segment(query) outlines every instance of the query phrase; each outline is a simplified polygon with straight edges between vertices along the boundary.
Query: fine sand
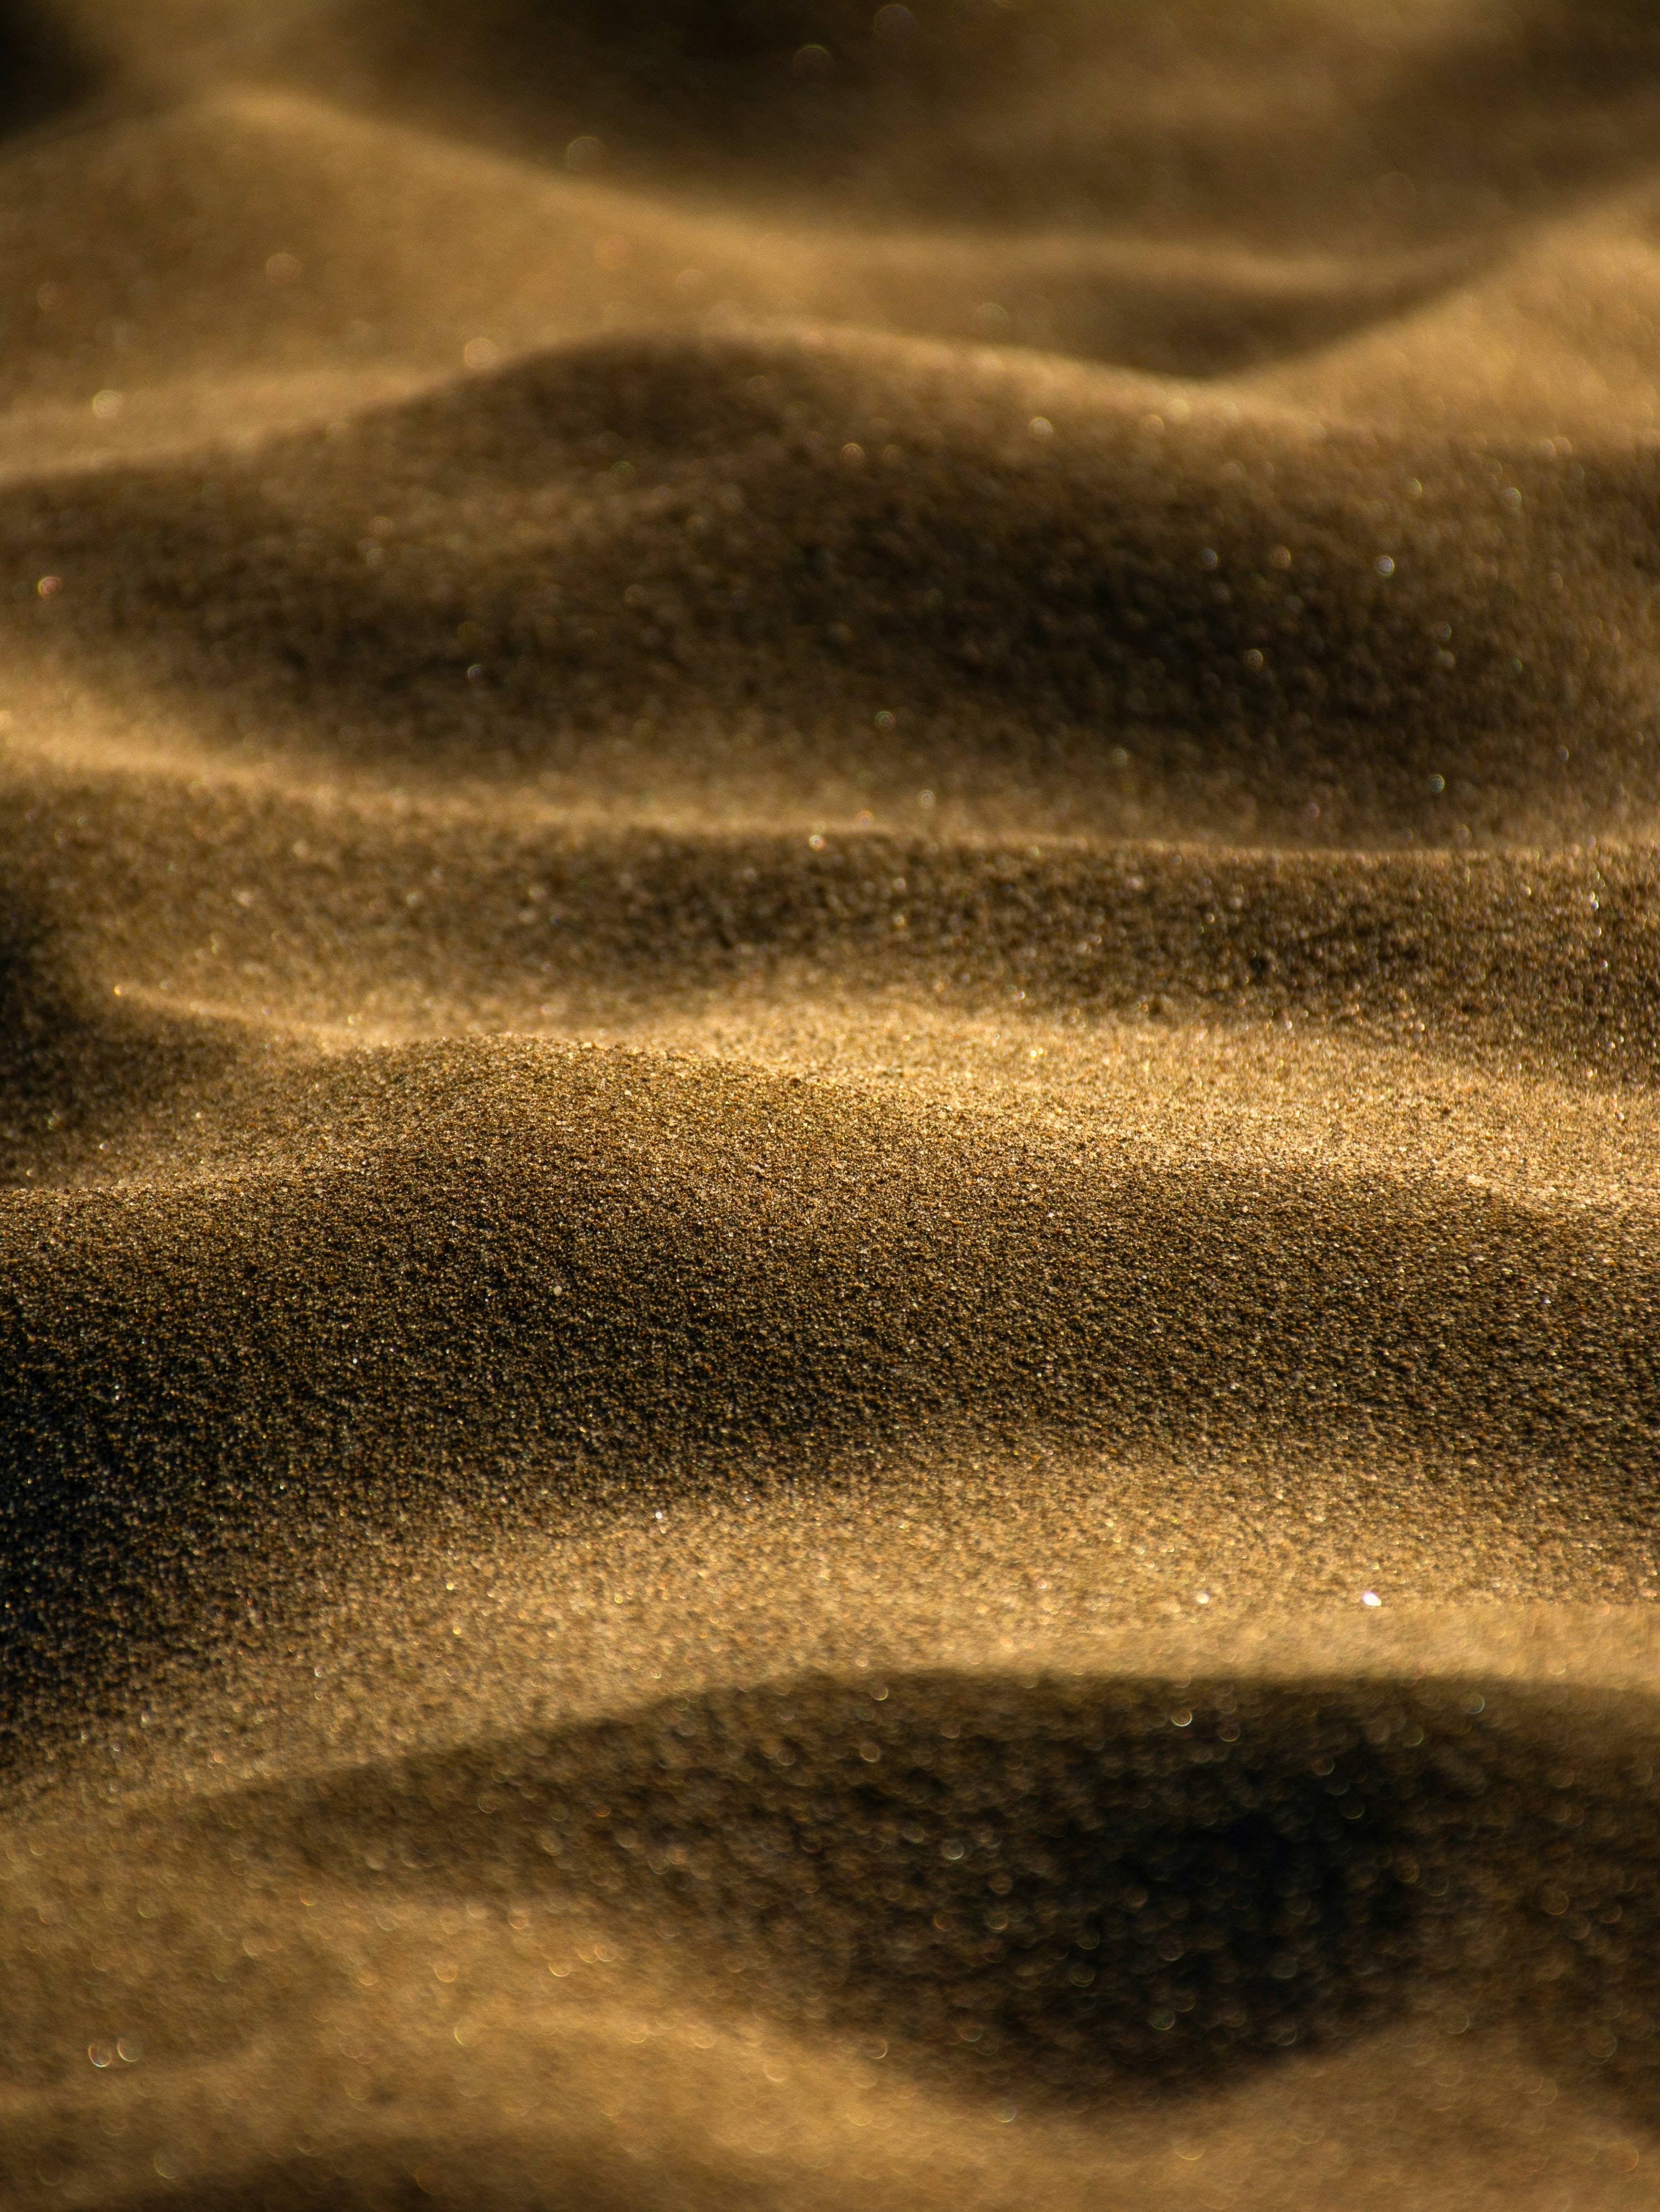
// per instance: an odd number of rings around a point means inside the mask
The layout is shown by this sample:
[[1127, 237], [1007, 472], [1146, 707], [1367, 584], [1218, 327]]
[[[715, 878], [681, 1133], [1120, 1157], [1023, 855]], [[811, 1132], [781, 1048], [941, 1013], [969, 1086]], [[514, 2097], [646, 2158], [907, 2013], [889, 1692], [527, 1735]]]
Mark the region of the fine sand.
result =
[[125, 2212], [1651, 2212], [1660, 2196], [1660, 20], [1647, 0], [3, 0], [0, 62], [0, 2203]]

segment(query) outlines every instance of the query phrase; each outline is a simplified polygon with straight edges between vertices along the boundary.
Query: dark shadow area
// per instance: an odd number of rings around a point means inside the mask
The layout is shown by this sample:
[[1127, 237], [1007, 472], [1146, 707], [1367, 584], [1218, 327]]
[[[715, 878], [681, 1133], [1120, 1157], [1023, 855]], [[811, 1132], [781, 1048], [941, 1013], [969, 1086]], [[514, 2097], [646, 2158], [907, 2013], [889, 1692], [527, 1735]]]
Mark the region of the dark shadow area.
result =
[[0, 884], [0, 1188], [46, 1188], [96, 1165], [107, 1144], [186, 1085], [212, 1082], [230, 1054], [183, 1024], [170, 1030], [122, 1008], [117, 1000], [94, 1009], [64, 970], [53, 924], [16, 883]]
[[0, 0], [0, 138], [9, 137], [51, 122], [100, 88], [103, 73], [55, 10], [40, 0]]
[[294, 1792], [260, 1789], [203, 1805], [200, 1820], [234, 1844], [398, 1894], [418, 1885], [517, 1899], [556, 1887], [643, 1917], [655, 1937], [742, 1979], [745, 1996], [809, 2028], [824, 2023], [886, 2039], [897, 2060], [964, 2087], [1088, 2108], [1143, 2084], [1182, 2093], [1408, 2018], [1517, 2026], [1559, 2069], [1600, 2081], [1650, 2115], [1660, 2094], [1660, 1814], [1651, 1769], [1657, 1719], [1646, 1705], [1414, 1683], [1129, 1682], [929, 1674], [877, 1680], [816, 1679], [666, 1704], [635, 1717], [348, 1771]]
[[1339, 240], [1390, 230], [1420, 235], [1491, 232], [1610, 182], [1651, 157], [1660, 42], [1651, 9], [1635, 0], [1450, 10], [1437, 36], [1273, 6], [1242, 9], [1202, 0], [1161, 8], [1052, 0], [1013, 10], [988, 0], [928, 0], [876, 11], [857, 0], [727, 0], [694, 10], [659, 4], [606, 10], [589, 0], [400, 0], [338, 9], [329, 36], [312, 36], [289, 64], [321, 82], [562, 163], [574, 140], [598, 142], [624, 177], [729, 192], [760, 189], [885, 216], [997, 223], [1127, 222], [1139, 226]]
[[1032, 1438], [1202, 1461], [1236, 1452], [1303, 1465], [1328, 1455], [1479, 1465], [1495, 1499], [1598, 1498], [1650, 1515], [1657, 1479], [1656, 1265], [1639, 1231], [1529, 1211], [1460, 1183], [1202, 1169], [1170, 1176], [1110, 1169], [848, 1094], [711, 1069], [667, 1080], [623, 1057], [550, 1055], [529, 1047], [508, 1058], [413, 1051], [311, 1103], [351, 1164], [319, 1158], [235, 1185], [86, 1193], [70, 1207], [21, 1212], [9, 1226], [0, 1321], [0, 1655], [7, 1710], [26, 1745], [66, 1690], [149, 1665], [182, 1620], [204, 1633], [361, 1525], [411, 1526], [443, 1510], [547, 1522], [571, 1499], [714, 1492], [835, 1473], [875, 1474], [886, 1454], [957, 1437], [998, 1447]]

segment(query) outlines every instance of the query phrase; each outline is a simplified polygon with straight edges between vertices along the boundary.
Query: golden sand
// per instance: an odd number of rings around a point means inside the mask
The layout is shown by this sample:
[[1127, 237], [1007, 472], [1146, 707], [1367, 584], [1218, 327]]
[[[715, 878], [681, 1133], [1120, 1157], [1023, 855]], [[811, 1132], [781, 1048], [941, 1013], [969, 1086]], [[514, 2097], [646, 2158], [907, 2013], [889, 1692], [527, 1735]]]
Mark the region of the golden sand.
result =
[[0, 24], [0, 2195], [8, 2207], [1068, 2212], [1642, 2212], [1660, 2200], [1660, 1571], [1652, 1548], [1660, 1313], [1660, 29], [1637, 0], [737, 1], [622, 9], [560, 0], [8, 0]]

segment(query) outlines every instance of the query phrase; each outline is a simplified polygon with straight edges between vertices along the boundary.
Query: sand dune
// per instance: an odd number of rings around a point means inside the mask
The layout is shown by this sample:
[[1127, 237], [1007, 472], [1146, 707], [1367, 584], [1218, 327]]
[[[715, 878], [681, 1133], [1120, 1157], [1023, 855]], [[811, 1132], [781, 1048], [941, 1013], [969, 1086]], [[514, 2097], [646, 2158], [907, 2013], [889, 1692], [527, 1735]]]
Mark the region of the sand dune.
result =
[[[1248, 835], [1318, 844], [1636, 835], [1653, 810], [1647, 451], [1580, 460], [1556, 445], [1493, 451], [1421, 434], [1398, 441], [1207, 403], [1148, 409], [1148, 392], [997, 359], [954, 388], [950, 353], [857, 339], [848, 348], [705, 340], [577, 348], [246, 456], [103, 470], [15, 485], [7, 521], [20, 704], [73, 666], [258, 759], [290, 750], [426, 775], [551, 774], [568, 804], [587, 785], [655, 792], [678, 814], [697, 781], [753, 811], [909, 812], [942, 800], [953, 826]], [[676, 743], [661, 759], [650, 733], [672, 724]]]
[[0, 2196], [21, 2207], [1645, 2207], [1656, 2195], [1657, 1212], [1657, 207], [1660, 33], [1635, 4], [915, 4], [600, 9], [580, 0], [31, 0], [0, 13]]

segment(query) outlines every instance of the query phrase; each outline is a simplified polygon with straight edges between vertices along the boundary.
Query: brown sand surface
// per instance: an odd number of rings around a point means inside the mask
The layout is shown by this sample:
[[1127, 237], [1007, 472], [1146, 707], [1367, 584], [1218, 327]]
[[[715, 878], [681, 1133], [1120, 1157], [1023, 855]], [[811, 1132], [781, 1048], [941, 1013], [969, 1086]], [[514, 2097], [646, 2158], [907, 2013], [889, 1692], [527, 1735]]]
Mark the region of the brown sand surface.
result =
[[0, 60], [0, 2202], [9, 2208], [642, 2212], [1640, 2212], [1660, 2195], [1660, 20], [1646, 0], [3, 0]]

